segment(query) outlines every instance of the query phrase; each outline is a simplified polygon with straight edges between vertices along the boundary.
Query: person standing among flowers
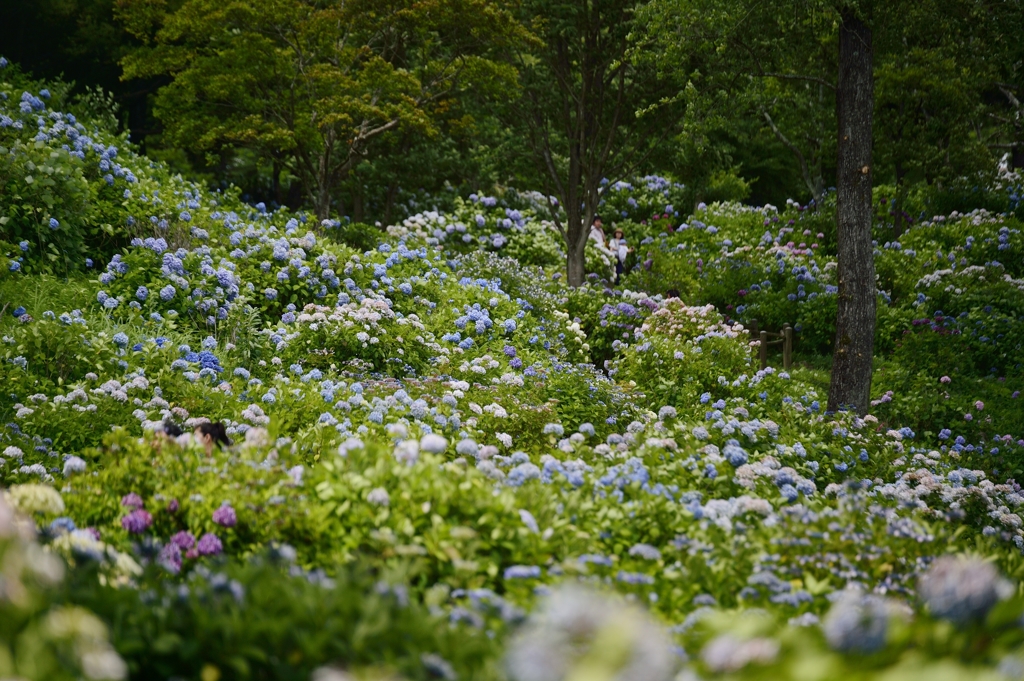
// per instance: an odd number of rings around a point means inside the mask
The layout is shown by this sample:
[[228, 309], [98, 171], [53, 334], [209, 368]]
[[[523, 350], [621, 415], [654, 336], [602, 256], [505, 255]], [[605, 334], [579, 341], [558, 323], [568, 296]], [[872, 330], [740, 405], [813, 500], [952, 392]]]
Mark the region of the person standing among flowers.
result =
[[628, 256], [634, 249], [628, 246], [624, 233], [623, 228], [615, 228], [612, 239], [609, 240], [608, 246], [609, 250], [613, 253], [616, 259], [616, 276], [615, 283], [618, 284], [621, 276], [625, 269], [625, 263]]
[[607, 241], [605, 233], [603, 229], [603, 223], [600, 215], [595, 215], [592, 224], [589, 238], [595, 241], [601, 246], [605, 246]]

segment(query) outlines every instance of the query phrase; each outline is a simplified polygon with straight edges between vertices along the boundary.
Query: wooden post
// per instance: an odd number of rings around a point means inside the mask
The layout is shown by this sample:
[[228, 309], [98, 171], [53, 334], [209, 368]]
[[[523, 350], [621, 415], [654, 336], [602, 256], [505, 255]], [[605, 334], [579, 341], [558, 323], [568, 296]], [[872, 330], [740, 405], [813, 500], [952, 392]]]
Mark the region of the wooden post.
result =
[[759, 334], [760, 342], [759, 352], [760, 360], [760, 367], [763, 371], [767, 366], [767, 355], [768, 333], [762, 329]]
[[783, 362], [785, 370], [790, 370], [792, 363], [793, 339], [793, 329], [786, 323], [783, 330], [784, 340], [784, 360]]

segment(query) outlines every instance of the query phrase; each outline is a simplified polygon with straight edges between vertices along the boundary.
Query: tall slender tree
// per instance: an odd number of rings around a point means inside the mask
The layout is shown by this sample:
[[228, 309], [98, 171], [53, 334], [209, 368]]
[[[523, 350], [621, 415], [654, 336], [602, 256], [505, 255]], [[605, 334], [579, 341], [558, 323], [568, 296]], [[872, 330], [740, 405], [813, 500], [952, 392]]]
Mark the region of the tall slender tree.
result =
[[872, 144], [874, 104], [873, 49], [870, 7], [864, 2], [861, 7], [846, 6], [840, 9], [838, 52], [839, 69], [836, 93], [837, 137], [837, 184], [838, 309], [834, 355], [828, 402], [829, 411], [849, 407], [864, 412], [869, 405], [872, 369], [877, 297], [872, 236]]
[[517, 129], [529, 148], [538, 176], [550, 198], [551, 216], [566, 245], [568, 284], [578, 287], [585, 279], [585, 247], [598, 205], [603, 180], [613, 181], [629, 174], [663, 142], [682, 119], [678, 111], [662, 104], [674, 89], [652, 66], [639, 63], [634, 57], [639, 38], [634, 31], [634, 16], [640, 0], [525, 0], [519, 9], [522, 23], [531, 29], [538, 40], [510, 56], [519, 71], [522, 96], [508, 111], [505, 122]]

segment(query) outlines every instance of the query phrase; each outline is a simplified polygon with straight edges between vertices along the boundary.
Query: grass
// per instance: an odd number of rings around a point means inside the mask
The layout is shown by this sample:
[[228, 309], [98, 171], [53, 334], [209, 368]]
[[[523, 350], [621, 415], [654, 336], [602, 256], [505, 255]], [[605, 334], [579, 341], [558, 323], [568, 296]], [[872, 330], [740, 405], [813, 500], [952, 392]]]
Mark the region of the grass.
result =
[[22, 305], [33, 318], [39, 318], [45, 310], [51, 310], [58, 314], [75, 309], [81, 309], [84, 313], [97, 304], [94, 295], [89, 287], [89, 278], [84, 275], [78, 275], [69, 279], [65, 279], [45, 274], [28, 277], [19, 277], [0, 282], [0, 309], [6, 307], [0, 320], [0, 330], [4, 330], [18, 323], [10, 312]]

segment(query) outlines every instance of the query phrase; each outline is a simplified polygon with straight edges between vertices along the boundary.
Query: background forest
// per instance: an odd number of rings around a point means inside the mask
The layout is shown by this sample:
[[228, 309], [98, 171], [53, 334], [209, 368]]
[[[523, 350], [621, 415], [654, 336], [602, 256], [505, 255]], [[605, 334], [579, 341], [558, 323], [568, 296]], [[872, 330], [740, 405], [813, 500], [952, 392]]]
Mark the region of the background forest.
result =
[[[627, 63], [627, 98], [620, 104], [614, 87], [593, 92], [592, 112], [618, 111], [621, 138], [613, 138], [616, 149], [641, 139], [626, 163], [608, 164], [608, 180], [656, 172], [687, 185], [687, 211], [701, 201], [743, 200], [755, 205], [817, 200], [835, 183], [835, 88], [837, 21], [829, 3], [657, 2], [623, 2], [565, 3], [343, 3], [345, 17], [316, 16], [333, 6], [301, 2], [216, 4], [122, 0], [10, 0], [4, 5], [0, 39], [5, 57], [40, 77], [72, 82], [72, 94], [111, 93], [94, 99], [145, 153], [218, 189], [236, 185], [249, 202], [317, 210], [316, 195], [328, 184], [331, 212], [358, 222], [393, 222], [418, 211], [425, 195], [435, 204], [445, 197], [502, 186], [540, 188], [552, 182], [533, 157], [537, 119], [525, 113], [534, 104], [555, 118], [554, 58], [538, 40], [557, 34], [570, 49], [591, 51], [609, 72]], [[1005, 209], [985, 191], [1003, 157], [1012, 169], [1023, 165], [1021, 15], [1015, 2], [927, 2], [878, 4], [875, 15], [875, 184], [888, 187], [908, 218], [980, 207]], [[347, 117], [358, 111], [391, 128], [360, 141], [356, 158], [335, 155], [340, 171], [323, 182], [306, 168], [302, 155], [318, 153], [326, 143], [303, 127], [319, 105]], [[332, 64], [338, 72], [319, 71], [300, 93], [293, 78], [304, 65], [286, 50], [289, 31], [305, 48], [309, 66]], [[347, 43], [336, 53], [321, 43], [317, 21], [342, 21]], [[490, 12], [512, 11], [523, 29], [513, 31]], [[449, 73], [432, 70], [452, 59], [466, 59]], [[565, 137], [564, 121], [550, 120], [551, 135]], [[460, 43], [446, 42], [445, 31], [467, 32]], [[356, 99], [382, 97], [365, 112]], [[353, 62], [372, 56], [378, 71]], [[433, 16], [434, 6], [445, 6], [451, 17]]]

